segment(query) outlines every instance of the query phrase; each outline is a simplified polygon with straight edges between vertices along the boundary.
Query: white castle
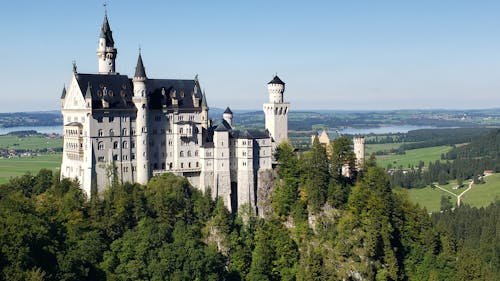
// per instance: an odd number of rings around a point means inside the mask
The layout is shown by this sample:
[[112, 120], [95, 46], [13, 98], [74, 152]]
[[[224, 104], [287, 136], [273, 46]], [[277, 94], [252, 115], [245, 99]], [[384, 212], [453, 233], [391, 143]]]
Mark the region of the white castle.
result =
[[64, 88], [61, 98], [61, 109], [64, 120], [64, 148], [61, 169], [61, 177], [76, 178], [89, 197], [97, 194], [108, 186], [112, 178], [116, 178], [121, 182], [135, 182], [146, 184], [150, 178], [156, 175], [169, 172], [185, 177], [196, 187], [205, 192], [211, 192], [213, 197], [221, 197], [229, 210], [235, 212], [242, 204], [248, 204], [255, 213], [259, 211], [259, 201], [258, 190], [268, 189], [272, 183], [272, 153], [277, 144], [287, 139], [289, 103], [283, 100], [285, 84], [277, 75], [268, 84], [269, 102], [264, 104], [266, 130], [237, 130], [233, 122], [233, 114], [228, 107], [224, 113], [222, 121], [214, 124], [209, 120], [206, 94], [202, 92], [198, 78], [184, 80], [174, 79], [153, 79], [147, 77], [140, 50], [133, 79], [117, 73], [115, 67], [117, 53], [107, 15], [105, 15], [97, 47], [98, 74], [78, 73], [75, 64], [68, 86]]

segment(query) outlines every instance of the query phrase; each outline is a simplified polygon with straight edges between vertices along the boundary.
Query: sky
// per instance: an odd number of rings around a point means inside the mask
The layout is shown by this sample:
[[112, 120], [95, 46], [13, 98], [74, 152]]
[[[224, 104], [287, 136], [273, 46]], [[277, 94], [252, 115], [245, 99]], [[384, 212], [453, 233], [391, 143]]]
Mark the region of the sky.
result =
[[[285, 99], [290, 102], [292, 110], [328, 109], [336, 110], [436, 109], [500, 108], [500, 1], [496, 0], [392, 0], [348, 0], [312, 1], [274, 0], [231, 1], [213, 0], [155, 1], [107, 0], [107, 13], [118, 53], [115, 69], [122, 74], [133, 75], [140, 45], [148, 78], [192, 79], [197, 73], [210, 107], [259, 110], [268, 98], [266, 86], [276, 72], [286, 84]], [[96, 47], [104, 15], [103, 1], [51, 0], [0, 0], [0, 82], [0, 112], [55, 110], [60, 108], [60, 96], [63, 86], [69, 82], [73, 59], [81, 73], [97, 73]]]

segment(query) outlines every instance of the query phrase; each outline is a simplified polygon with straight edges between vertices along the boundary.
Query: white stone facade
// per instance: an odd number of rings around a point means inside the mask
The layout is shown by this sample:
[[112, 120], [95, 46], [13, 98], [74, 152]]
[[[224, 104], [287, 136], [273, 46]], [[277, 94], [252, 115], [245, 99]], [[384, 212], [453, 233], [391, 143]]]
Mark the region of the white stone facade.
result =
[[169, 172], [186, 177], [196, 187], [205, 192], [210, 192], [213, 197], [220, 197], [231, 211], [236, 211], [242, 204], [248, 204], [257, 214], [257, 191], [259, 187], [259, 175], [265, 175], [272, 170], [272, 151], [276, 141], [287, 139], [287, 118], [289, 103], [283, 103], [284, 86], [277, 94], [278, 99], [271, 98], [269, 106], [275, 113], [266, 115], [266, 131], [252, 130], [236, 130], [229, 107], [220, 122], [216, 123], [208, 119], [208, 104], [197, 78], [188, 80], [162, 79], [147, 78], [141, 54], [139, 56], [134, 78], [115, 73], [115, 60], [117, 52], [106, 15], [101, 31], [97, 52], [99, 69], [97, 74], [78, 73], [75, 67], [68, 85], [61, 97], [61, 109], [64, 120], [64, 149], [60, 177], [77, 178], [88, 196], [95, 196], [110, 185], [114, 177], [120, 182], [136, 182], [144, 184], [153, 176]]

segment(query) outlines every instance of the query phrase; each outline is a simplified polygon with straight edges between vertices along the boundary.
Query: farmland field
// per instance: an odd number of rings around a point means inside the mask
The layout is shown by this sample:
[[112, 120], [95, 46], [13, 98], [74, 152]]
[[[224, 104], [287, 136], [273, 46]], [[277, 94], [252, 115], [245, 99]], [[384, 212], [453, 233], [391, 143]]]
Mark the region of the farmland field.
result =
[[401, 167], [405, 168], [409, 165], [418, 166], [419, 161], [423, 161], [426, 165], [432, 161], [440, 160], [442, 153], [446, 153], [453, 147], [449, 146], [435, 146], [437, 147], [419, 148], [421, 149], [406, 150], [406, 153], [403, 155], [385, 155], [377, 156], [377, 164], [381, 167], [385, 168], [390, 164], [394, 167]]
[[484, 184], [474, 185], [470, 191], [463, 195], [462, 199], [462, 203], [468, 204], [472, 206], [479, 207], [483, 207], [488, 205], [492, 202], [496, 200], [500, 200], [500, 173], [498, 173], [484, 178], [485, 182]]
[[37, 149], [58, 148], [62, 148], [63, 144], [63, 138], [47, 138], [43, 136], [37, 136], [21, 137], [9, 135], [2, 135], [0, 138], [0, 148], [5, 149], [27, 149], [32, 150]]
[[48, 154], [43, 154], [39, 156], [27, 157], [4, 158], [0, 159], [0, 184], [8, 181], [10, 177], [20, 176], [26, 173], [26, 172], [37, 173], [40, 169], [45, 168], [53, 170], [57, 170], [60, 168], [62, 157], [62, 153], [52, 153]]

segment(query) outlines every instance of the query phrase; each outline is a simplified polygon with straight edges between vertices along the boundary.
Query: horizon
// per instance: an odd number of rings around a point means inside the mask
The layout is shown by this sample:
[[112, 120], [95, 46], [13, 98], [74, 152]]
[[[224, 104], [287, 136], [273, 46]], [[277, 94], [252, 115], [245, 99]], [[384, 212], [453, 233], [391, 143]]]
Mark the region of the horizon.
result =
[[[284, 98], [292, 104], [291, 110], [368, 111], [413, 110], [470, 110], [495, 109], [500, 106], [500, 80], [496, 74], [500, 73], [500, 39], [494, 35], [500, 27], [500, 20], [495, 12], [500, 9], [500, 3], [493, 1], [420, 1], [416, 3], [402, 3], [398, 1], [363, 1], [355, 3], [321, 1], [310, 4], [280, 1], [257, 1], [246, 3], [193, 1], [188, 3], [164, 3], [160, 1], [141, 6], [140, 10], [145, 16], [138, 18], [135, 14], [137, 2], [128, 1], [108, 1], [107, 12], [118, 52], [117, 71], [128, 76], [133, 73], [140, 44], [147, 74], [152, 78], [177, 78], [190, 79], [199, 74], [201, 85], [206, 89], [209, 107], [223, 108], [229, 106], [237, 110], [257, 110], [268, 98], [266, 84], [276, 72], [287, 85]], [[0, 14], [0, 22], [5, 26], [0, 33], [11, 44], [1, 44], [0, 49], [6, 55], [0, 69], [4, 82], [0, 112], [23, 112], [59, 110], [62, 87], [68, 82], [74, 59], [80, 73], [95, 73], [97, 69], [96, 49], [99, 31], [104, 15], [102, 1], [71, 2], [65, 1], [40, 2], [27, 0], [22, 9], [14, 2], [5, 3]]]

